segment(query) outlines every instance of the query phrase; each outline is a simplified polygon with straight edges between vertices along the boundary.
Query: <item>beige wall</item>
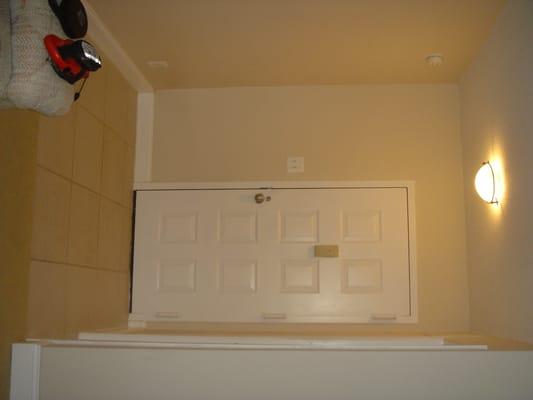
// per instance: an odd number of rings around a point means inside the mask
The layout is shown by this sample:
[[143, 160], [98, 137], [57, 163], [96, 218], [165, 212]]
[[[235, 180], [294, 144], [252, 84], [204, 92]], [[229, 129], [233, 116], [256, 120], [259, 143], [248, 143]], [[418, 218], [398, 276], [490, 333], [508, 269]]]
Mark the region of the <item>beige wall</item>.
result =
[[32, 203], [34, 189], [37, 136], [38, 114], [15, 110], [0, 110], [0, 274], [0, 399], [8, 399], [8, 383], [10, 359], [10, 346], [13, 341], [21, 340], [25, 337], [28, 290], [27, 284], [29, 274], [31, 239]]
[[[398, 327], [393, 330], [440, 331], [460, 331], [469, 329], [468, 303], [458, 89], [456, 85], [361, 85], [345, 86], [205, 89], [156, 92], [153, 164], [153, 181], [317, 180], [416, 180], [416, 197], [420, 324], [413, 326]], [[305, 156], [305, 174], [286, 174], [286, 159], [289, 155]], [[366, 327], [382, 331], [383, 327]]]
[[[463, 78], [461, 85], [462, 133], [464, 152], [464, 173], [470, 277], [470, 292], [472, 329], [479, 332], [533, 342], [533, 253], [531, 247], [533, 243], [533, 214], [531, 210], [533, 197], [533, 1], [512, 1], [506, 6], [489, 39]], [[480, 163], [486, 160], [495, 161], [502, 166], [505, 183], [505, 193], [501, 208], [495, 208], [483, 203], [474, 191], [473, 180]]]
[[0, 303], [0, 399], [8, 398], [10, 344], [25, 337], [56, 338], [72, 337], [80, 330], [121, 326], [127, 322], [129, 290], [129, 261], [131, 230], [133, 172], [136, 116], [136, 94], [111, 63], [105, 63], [103, 69], [90, 78], [80, 100], [65, 117], [48, 118], [31, 111], [15, 110], [0, 110], [0, 251], [0, 291], [2, 299]]

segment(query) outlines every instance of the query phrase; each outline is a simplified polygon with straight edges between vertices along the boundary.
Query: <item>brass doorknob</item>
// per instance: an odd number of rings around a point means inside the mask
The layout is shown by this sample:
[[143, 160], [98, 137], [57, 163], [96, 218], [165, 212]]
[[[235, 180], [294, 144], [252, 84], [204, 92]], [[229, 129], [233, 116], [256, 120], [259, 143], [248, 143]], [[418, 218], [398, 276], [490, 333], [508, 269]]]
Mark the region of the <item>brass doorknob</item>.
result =
[[257, 193], [254, 198], [256, 203], [258, 204], [262, 204], [264, 201], [268, 201], [267, 202], [271, 200], [271, 198], [270, 196], [266, 196], [262, 193]]

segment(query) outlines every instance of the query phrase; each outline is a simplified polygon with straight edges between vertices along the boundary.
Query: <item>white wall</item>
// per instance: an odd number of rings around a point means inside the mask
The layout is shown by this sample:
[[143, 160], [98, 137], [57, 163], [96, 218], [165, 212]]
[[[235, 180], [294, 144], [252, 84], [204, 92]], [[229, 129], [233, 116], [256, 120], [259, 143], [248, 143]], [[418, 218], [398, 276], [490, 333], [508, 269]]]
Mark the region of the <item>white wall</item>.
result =
[[533, 392], [533, 382], [530, 378], [533, 367], [533, 351], [388, 351], [236, 350], [200, 350], [43, 347], [41, 353], [40, 400], [157, 399], [198, 399], [236, 400], [243, 399], [338, 400], [345, 399], [446, 400], [456, 399], [481, 400], [526, 400]]
[[[348, 180], [416, 180], [416, 205], [420, 324], [394, 328], [421, 331], [466, 331], [469, 327], [467, 280], [458, 87], [454, 85], [359, 85], [351, 86], [277, 87], [178, 90], [157, 92], [155, 98], [155, 123], [153, 147], [153, 181]], [[290, 174], [286, 173], [286, 158], [292, 156], [305, 156], [305, 174]], [[373, 329], [384, 331], [382, 326]]]
[[[532, 210], [533, 200], [533, 0], [513, 0], [507, 4], [490, 37], [463, 78], [461, 84], [462, 132], [465, 192], [470, 280], [470, 297], [472, 329], [478, 332], [533, 342], [533, 214]], [[473, 180], [480, 163], [486, 160], [494, 161], [503, 171], [505, 183], [505, 192], [501, 208], [495, 208], [483, 203], [474, 191]]]

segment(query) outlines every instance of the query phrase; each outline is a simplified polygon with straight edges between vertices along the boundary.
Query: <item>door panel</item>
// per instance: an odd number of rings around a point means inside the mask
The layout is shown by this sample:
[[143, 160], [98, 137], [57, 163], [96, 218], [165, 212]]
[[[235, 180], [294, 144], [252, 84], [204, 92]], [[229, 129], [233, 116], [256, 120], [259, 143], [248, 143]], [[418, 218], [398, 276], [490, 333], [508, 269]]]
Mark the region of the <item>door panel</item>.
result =
[[[261, 190], [199, 190], [143, 191], [137, 193], [134, 271], [133, 312], [149, 320], [174, 319], [185, 321], [256, 322], [272, 319], [291, 322], [370, 322], [373, 316], [390, 316], [402, 319], [411, 317], [408, 193], [406, 188], [319, 188], [315, 189], [271, 189], [264, 193], [271, 199], [258, 205], [253, 197]], [[338, 246], [338, 257], [314, 257], [314, 247], [319, 244]]]

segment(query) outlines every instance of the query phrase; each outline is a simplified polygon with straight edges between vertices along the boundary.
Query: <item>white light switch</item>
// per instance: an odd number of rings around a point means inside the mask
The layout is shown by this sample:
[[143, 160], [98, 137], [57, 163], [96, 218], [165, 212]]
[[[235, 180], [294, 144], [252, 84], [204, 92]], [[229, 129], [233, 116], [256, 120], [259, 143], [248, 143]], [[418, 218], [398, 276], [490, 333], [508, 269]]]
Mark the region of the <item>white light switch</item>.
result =
[[304, 171], [304, 157], [288, 157], [287, 162], [287, 171], [290, 173], [303, 173]]

